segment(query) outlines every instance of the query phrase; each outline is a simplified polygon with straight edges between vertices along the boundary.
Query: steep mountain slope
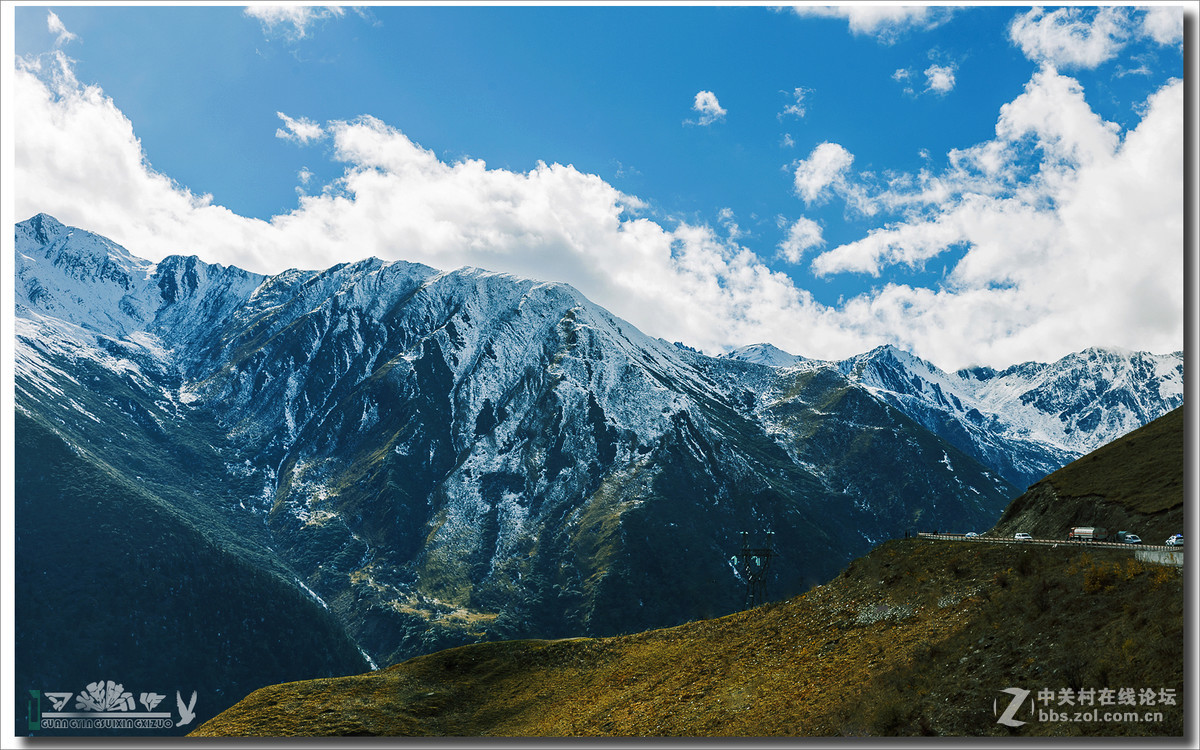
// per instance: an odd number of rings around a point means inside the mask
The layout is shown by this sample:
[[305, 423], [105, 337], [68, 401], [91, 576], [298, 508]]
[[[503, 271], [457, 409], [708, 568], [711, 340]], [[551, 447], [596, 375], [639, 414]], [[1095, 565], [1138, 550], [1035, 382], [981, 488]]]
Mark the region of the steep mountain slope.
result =
[[[800, 596], [715, 619], [613, 638], [519, 641], [470, 645], [423, 656], [365, 675], [271, 686], [257, 691], [195, 731], [196, 736], [327, 736], [360, 735], [521, 736], [873, 736], [930, 735], [1021, 737], [1183, 736], [1184, 729], [1184, 594], [1182, 568], [1139, 561], [1132, 550], [912, 539], [887, 541], [849, 564], [836, 578]], [[1120, 486], [1115, 503], [1153, 516], [1162, 504], [1181, 515], [1183, 471], [1181, 409], [1059, 471], [1013, 502], [1004, 518], [1018, 516], [1031, 528], [1046, 528], [1057, 509], [1035, 502], [1041, 487], [1053, 481], [1096, 501], [1087, 488], [1093, 482]], [[1009, 725], [998, 722], [1015, 689], [1028, 691]], [[1167, 494], [1139, 487], [1147, 477]]]
[[1184, 530], [1184, 409], [1181, 407], [1052, 473], [1011, 503], [995, 527], [996, 533], [1006, 535], [1023, 531], [1045, 538], [1065, 538], [1072, 526], [1098, 526], [1114, 531], [1129, 530], [1139, 535], [1145, 543], [1162, 544], [1166, 538]]
[[769, 593], [785, 597], [823, 581], [872, 544], [914, 528], [982, 528], [991, 524], [1015, 492], [973, 443], [959, 446], [834, 366], [786, 368], [707, 356], [645, 336], [567, 287], [468, 268], [450, 272], [372, 259], [319, 271], [289, 271], [268, 278], [179, 256], [148, 264], [103, 238], [40, 216], [17, 226], [17, 406], [131, 482], [142, 483], [208, 531], [213, 541], [316, 593], [364, 650], [381, 663], [480, 638], [606, 634], [665, 625], [736, 610], [743, 603], [744, 583], [734, 559], [742, 531], [776, 534]]
[[1014, 419], [1014, 426], [1042, 436], [1081, 455], [1092, 451], [1182, 404], [1183, 392], [1183, 352], [1159, 355], [1108, 348], [1093, 347], [1067, 356], [1051, 364], [1027, 363], [1013, 366], [997, 373], [977, 368], [958, 373], [960, 378], [975, 382], [975, 397], [994, 411], [1020, 411], [1009, 407], [1018, 403], [1028, 408], [1022, 421]]
[[[200, 720], [216, 715], [251, 689], [276, 682], [361, 672], [369, 665], [333, 617], [262, 557], [248, 554], [214, 535], [208, 520], [157, 495], [151, 485], [122, 476], [87, 447], [65, 443], [44, 422], [16, 412], [15, 488], [16, 682], [17, 734], [27, 734], [25, 710], [29, 691], [78, 691], [98, 679], [115, 679], [135, 691], [169, 690], [197, 691], [196, 713]], [[183, 734], [188, 727], [156, 733]]]
[[810, 361], [761, 344], [742, 348], [725, 356], [733, 359], [758, 362], [790, 370], [834, 369], [996, 472], [1018, 487], [1025, 487], [1067, 463], [1182, 405], [1183, 398], [1183, 352], [1160, 355], [1094, 347], [1048, 364], [1029, 362], [998, 371], [988, 368], [969, 368], [950, 374], [917, 357], [887, 345], [839, 362]]

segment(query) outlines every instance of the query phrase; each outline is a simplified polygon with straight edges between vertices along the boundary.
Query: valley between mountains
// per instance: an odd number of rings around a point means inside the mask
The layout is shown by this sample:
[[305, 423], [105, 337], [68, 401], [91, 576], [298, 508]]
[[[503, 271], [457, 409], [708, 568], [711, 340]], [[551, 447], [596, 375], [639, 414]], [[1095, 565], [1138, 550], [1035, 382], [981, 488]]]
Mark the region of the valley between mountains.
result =
[[264, 684], [351, 674], [474, 641], [612, 636], [713, 618], [742, 609], [746, 587], [735, 560], [743, 530], [757, 542], [773, 531], [770, 598], [794, 597], [836, 577], [852, 560], [909, 531], [990, 529], [1014, 497], [1049, 473], [1182, 405], [1183, 356], [1093, 348], [1054, 361], [946, 373], [906, 352], [885, 346], [841, 362], [809, 360], [756, 344], [715, 358], [644, 334], [566, 286], [470, 268], [447, 271], [379, 259], [265, 276], [177, 255], [152, 264], [103, 237], [40, 215], [16, 225], [16, 550], [18, 689], [77, 689], [101, 672], [150, 688], [164, 679], [202, 696], [197, 713], [202, 722]]

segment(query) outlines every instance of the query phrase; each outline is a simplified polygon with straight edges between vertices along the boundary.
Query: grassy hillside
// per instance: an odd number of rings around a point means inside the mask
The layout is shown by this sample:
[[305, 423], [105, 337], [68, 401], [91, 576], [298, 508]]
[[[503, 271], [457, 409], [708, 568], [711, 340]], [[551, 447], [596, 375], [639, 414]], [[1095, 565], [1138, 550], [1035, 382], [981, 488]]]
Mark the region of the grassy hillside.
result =
[[1181, 505], [1183, 496], [1184, 408], [1180, 407], [1049, 475], [1046, 480], [1053, 484], [1062, 496], [1078, 497], [1097, 496], [1139, 512], [1150, 514]]
[[1184, 519], [1184, 408], [1175, 410], [1049, 475], [1011, 503], [995, 527], [995, 533], [1007, 536], [1018, 531], [1026, 531], [1038, 537], [1065, 538], [1071, 527], [1093, 525], [1114, 531], [1131, 530], [1148, 543], [1160, 544], [1171, 534], [1182, 532]]
[[[1182, 582], [1178, 569], [1138, 564], [1128, 552], [1091, 553], [1065, 548], [1025, 548], [980, 543], [896, 540], [853, 562], [837, 579], [800, 597], [728, 616], [630, 636], [552, 641], [513, 641], [466, 646], [412, 659], [373, 674], [275, 685], [257, 691], [193, 733], [202, 736], [277, 735], [634, 736], [907, 735], [1033, 736], [1182, 734], [1183, 643]], [[996, 722], [993, 704], [1008, 705], [1003, 689], [1015, 686], [1033, 691], [1090, 688], [1174, 689], [1177, 705], [1160, 706], [1161, 722], [1047, 722], [1023, 713], [1026, 724], [1013, 730]]]

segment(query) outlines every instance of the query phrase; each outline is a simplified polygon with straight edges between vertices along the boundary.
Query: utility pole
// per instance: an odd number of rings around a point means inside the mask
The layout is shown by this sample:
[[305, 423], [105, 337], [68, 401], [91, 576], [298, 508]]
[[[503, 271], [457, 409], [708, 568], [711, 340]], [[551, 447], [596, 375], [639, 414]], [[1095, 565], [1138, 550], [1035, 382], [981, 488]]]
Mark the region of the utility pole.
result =
[[746, 582], [746, 608], [749, 609], [766, 600], [766, 576], [770, 560], [778, 555], [772, 550], [771, 543], [774, 532], [766, 532], [766, 547], [753, 548], [749, 546], [749, 533], [744, 531], [741, 534], [742, 549], [738, 556], [742, 572]]

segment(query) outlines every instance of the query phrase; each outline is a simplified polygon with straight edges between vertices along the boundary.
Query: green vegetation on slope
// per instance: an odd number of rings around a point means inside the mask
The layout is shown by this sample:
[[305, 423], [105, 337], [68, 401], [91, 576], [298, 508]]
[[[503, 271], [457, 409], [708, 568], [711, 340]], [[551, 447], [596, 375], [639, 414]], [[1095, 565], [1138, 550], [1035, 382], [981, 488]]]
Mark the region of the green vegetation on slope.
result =
[[[204, 736], [280, 735], [620, 736], [933, 735], [1055, 736], [1066, 735], [1178, 735], [1182, 733], [1182, 581], [1177, 569], [1137, 563], [1128, 552], [1091, 553], [1065, 548], [1021, 548], [983, 543], [900, 540], [883, 544], [831, 582], [794, 599], [711, 620], [616, 638], [501, 642], [466, 646], [416, 658], [382, 671], [354, 677], [283, 684], [259, 690], [194, 732]], [[1033, 691], [1090, 688], [1174, 689], [1177, 705], [1160, 707], [1161, 722], [1057, 723], [1033, 720], [1014, 730], [997, 723], [992, 704], [1012, 685]]]

